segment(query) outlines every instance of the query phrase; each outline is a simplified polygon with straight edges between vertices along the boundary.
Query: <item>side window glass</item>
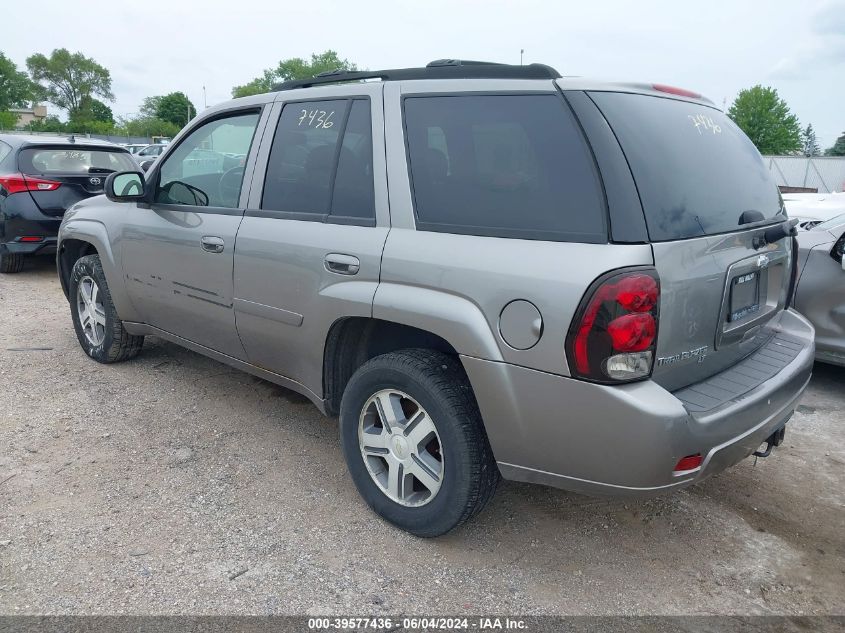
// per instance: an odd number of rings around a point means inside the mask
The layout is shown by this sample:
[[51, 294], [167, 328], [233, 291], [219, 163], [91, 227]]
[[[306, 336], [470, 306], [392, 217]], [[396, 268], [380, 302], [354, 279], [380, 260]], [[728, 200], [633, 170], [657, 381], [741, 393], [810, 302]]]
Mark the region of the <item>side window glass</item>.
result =
[[161, 167], [159, 183], [155, 195], [155, 201], [160, 203], [229, 208], [237, 208], [244, 175], [244, 168], [259, 118], [259, 113], [250, 113], [210, 121], [193, 130], [166, 159]]
[[0, 142], [0, 161], [2, 161], [11, 151], [11, 147], [5, 143], [4, 142]]
[[404, 101], [406, 136], [418, 229], [488, 236], [548, 240], [598, 242], [606, 239], [604, 198], [597, 172], [587, 145], [572, 114], [557, 95], [514, 95], [411, 96]]
[[375, 218], [374, 197], [372, 131], [369, 100], [353, 100], [340, 152], [331, 203], [331, 216], [354, 218]]
[[339, 138], [350, 102], [345, 100], [286, 103], [280, 117], [269, 158], [261, 205], [262, 209], [324, 216], [328, 215]]

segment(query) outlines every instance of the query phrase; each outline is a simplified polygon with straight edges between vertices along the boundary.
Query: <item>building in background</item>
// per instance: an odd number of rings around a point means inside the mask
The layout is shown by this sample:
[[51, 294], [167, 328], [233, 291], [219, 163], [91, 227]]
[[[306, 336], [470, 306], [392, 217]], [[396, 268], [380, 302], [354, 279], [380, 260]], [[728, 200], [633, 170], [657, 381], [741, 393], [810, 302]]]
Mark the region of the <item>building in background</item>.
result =
[[16, 127], [20, 128], [24, 128], [33, 122], [39, 122], [45, 120], [47, 116], [47, 107], [44, 105], [36, 105], [31, 108], [14, 108], [10, 109], [10, 112], [18, 116]]

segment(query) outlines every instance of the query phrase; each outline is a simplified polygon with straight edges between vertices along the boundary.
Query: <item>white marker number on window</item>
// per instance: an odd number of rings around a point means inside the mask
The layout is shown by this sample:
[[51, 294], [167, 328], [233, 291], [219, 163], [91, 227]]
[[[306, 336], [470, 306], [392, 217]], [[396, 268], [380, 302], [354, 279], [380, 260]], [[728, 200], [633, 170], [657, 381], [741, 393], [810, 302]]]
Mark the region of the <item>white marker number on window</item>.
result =
[[688, 114], [688, 117], [701, 135], [708, 131], [712, 132], [712, 134], [720, 134], [722, 131], [721, 127], [714, 122], [712, 118], [703, 114], [698, 114], [694, 116]]
[[327, 129], [333, 127], [334, 123], [332, 119], [336, 111], [314, 110], [310, 111], [303, 109], [300, 117], [298, 123], [300, 127], [304, 125], [316, 129]]

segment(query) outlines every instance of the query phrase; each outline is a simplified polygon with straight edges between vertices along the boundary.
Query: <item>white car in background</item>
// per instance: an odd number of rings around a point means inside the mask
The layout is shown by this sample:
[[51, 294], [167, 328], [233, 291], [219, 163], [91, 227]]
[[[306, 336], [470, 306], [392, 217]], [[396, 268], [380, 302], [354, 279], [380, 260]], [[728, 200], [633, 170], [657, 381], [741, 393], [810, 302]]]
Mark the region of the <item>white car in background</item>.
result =
[[845, 192], [836, 192], [832, 193], [782, 193], [783, 200], [790, 218], [799, 218], [799, 229], [808, 230], [821, 223], [845, 213]]

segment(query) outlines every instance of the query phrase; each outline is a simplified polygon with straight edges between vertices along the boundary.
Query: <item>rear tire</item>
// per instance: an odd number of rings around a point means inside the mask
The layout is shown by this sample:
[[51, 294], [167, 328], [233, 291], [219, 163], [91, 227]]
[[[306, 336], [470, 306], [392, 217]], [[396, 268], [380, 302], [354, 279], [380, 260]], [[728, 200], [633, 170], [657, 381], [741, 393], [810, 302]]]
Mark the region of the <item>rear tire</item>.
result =
[[113, 363], [130, 359], [137, 355], [143, 345], [144, 337], [127, 333], [114, 307], [100, 260], [99, 255], [88, 255], [76, 260], [71, 273], [69, 285], [69, 298], [73, 323], [79, 343], [85, 352], [92, 358], [101, 363]]
[[24, 256], [19, 253], [2, 253], [0, 256], [0, 273], [4, 273], [8, 274], [20, 272], [24, 266]]
[[351, 378], [342, 397], [340, 417], [341, 443], [351, 476], [360, 494], [375, 512], [393, 524], [417, 536], [434, 537], [446, 533], [479, 513], [493, 496], [500, 477], [472, 389], [460, 363], [456, 358], [432, 350], [415, 349], [390, 353], [372, 359], [359, 368]]

